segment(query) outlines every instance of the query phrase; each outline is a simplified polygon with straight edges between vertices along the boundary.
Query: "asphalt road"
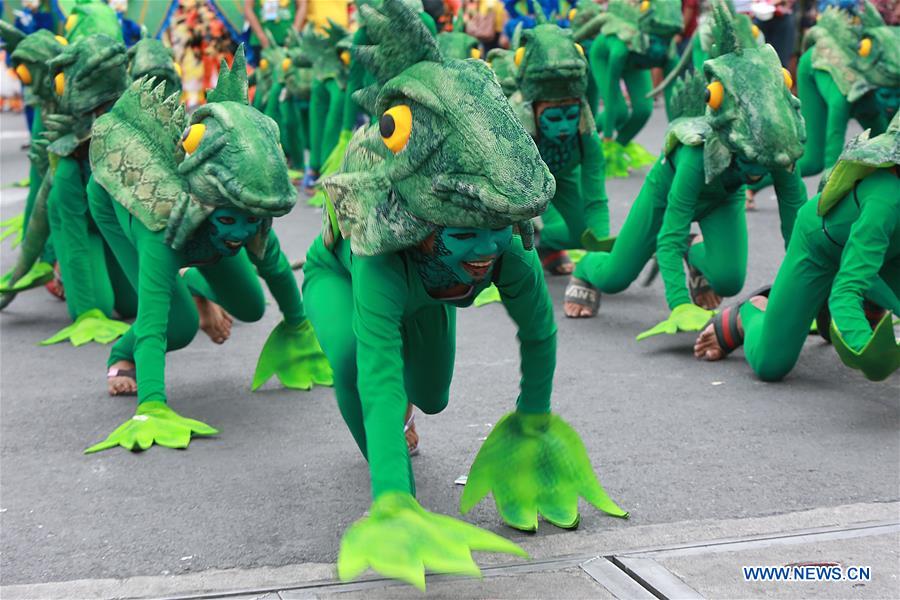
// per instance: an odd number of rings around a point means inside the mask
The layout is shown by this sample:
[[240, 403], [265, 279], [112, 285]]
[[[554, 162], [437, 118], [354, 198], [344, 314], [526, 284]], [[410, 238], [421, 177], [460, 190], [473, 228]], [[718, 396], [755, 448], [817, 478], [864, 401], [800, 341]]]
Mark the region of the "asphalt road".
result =
[[[37, 343], [69, 323], [64, 306], [41, 289], [20, 296], [0, 317], [0, 566], [4, 585], [84, 579], [334, 562], [343, 530], [369, 506], [367, 469], [342, 422], [330, 389], [290, 392], [271, 384], [259, 394], [248, 391], [258, 352], [279, 316], [274, 303], [260, 323], [235, 326], [232, 339], [219, 348], [200, 334], [189, 347], [169, 356], [167, 382], [172, 407], [221, 429], [218, 438], [194, 441], [186, 452], [155, 447], [139, 455], [116, 449], [85, 457], [81, 452], [134, 414], [133, 400], [107, 397], [104, 378], [108, 348], [99, 345], [38, 347]], [[607, 490], [633, 517], [623, 522], [586, 509], [579, 534], [563, 533], [544, 524], [537, 535], [559, 554], [558, 536], [611, 533], [635, 526], [763, 516], [857, 503], [897, 501], [900, 490], [900, 376], [876, 385], [842, 366], [833, 349], [811, 336], [797, 366], [784, 383], [768, 384], [755, 379], [739, 352], [720, 364], [698, 363], [690, 354], [693, 335], [663, 336], [637, 344], [633, 337], [666, 316], [661, 282], [604, 298], [599, 317], [586, 321], [565, 320], [560, 309], [565, 279], [548, 280], [557, 305], [559, 348], [553, 408], [577, 427]], [[454, 516], [461, 488], [452, 482], [466, 471], [490, 425], [515, 406], [519, 366], [513, 328], [499, 305], [460, 311], [456, 371], [449, 408], [441, 415], [418, 418], [422, 452], [414, 461], [420, 500], [426, 508]], [[783, 254], [775, 202], [763, 195], [758, 212], [748, 215], [751, 248], [747, 289], [771, 281]], [[4, 219], [22, 210], [24, 192], [5, 187], [28, 172], [19, 116], [0, 117], [0, 207]], [[290, 258], [301, 258], [320, 226], [319, 212], [302, 204], [275, 226]], [[643, 179], [637, 175], [607, 183], [612, 202], [613, 230], [618, 229]], [[525, 537], [502, 526], [492, 503], [484, 502], [466, 519], [519, 541]], [[640, 140], [655, 152], [660, 146], [665, 117], [658, 111]], [[15, 253], [3, 243], [2, 270], [10, 268]]]

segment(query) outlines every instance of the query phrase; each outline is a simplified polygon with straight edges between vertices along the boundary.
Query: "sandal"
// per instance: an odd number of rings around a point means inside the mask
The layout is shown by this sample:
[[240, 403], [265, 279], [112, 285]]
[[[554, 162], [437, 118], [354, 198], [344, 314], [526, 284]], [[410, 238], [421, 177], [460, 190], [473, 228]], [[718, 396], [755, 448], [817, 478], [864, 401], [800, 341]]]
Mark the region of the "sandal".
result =
[[591, 317], [596, 316], [601, 300], [601, 294], [599, 290], [587, 282], [572, 276], [565, 290], [564, 297], [564, 302], [578, 305], [590, 308], [592, 311]]
[[693, 233], [689, 235], [689, 244], [684, 256], [684, 260], [688, 270], [688, 285], [690, 297], [693, 304], [698, 305], [697, 298], [702, 295], [714, 291], [709, 281], [701, 271], [690, 263], [688, 257], [690, 249], [697, 234]]
[[768, 296], [772, 286], [764, 286], [747, 295], [745, 299], [718, 312], [710, 321], [713, 326], [717, 341], [725, 357], [743, 344], [744, 340], [744, 333], [738, 326], [738, 320], [741, 307], [752, 298], [756, 296]]
[[415, 415], [414, 409], [410, 411], [410, 415], [404, 426], [404, 432], [406, 439], [409, 455], [414, 456], [418, 454], [419, 450], [418, 446], [419, 442], [419, 438], [415, 428], [415, 423], [414, 419]]
[[45, 285], [46, 290], [54, 297], [61, 301], [65, 301], [66, 298], [64, 286], [61, 278], [59, 264], [57, 261], [54, 265], [53, 278], [48, 282]]
[[571, 275], [571, 271], [564, 271], [561, 267], [573, 264], [568, 254], [565, 250], [560, 250], [556, 251], [539, 249], [539, 256], [541, 261], [542, 267], [552, 274], [557, 276], [562, 275]]
[[[121, 377], [128, 378], [134, 381], [137, 386], [136, 377], [136, 369], [125, 369], [109, 368], [107, 375], [108, 380], [115, 377]], [[132, 392], [123, 392], [109, 395], [113, 396], [136, 396], [137, 394], [136, 390]]]

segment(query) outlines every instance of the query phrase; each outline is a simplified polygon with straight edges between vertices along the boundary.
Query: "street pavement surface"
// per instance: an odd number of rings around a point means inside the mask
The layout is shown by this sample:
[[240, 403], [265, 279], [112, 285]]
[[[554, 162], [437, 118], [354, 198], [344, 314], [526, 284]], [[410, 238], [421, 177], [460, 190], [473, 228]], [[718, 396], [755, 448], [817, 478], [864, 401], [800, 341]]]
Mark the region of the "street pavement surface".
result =
[[[432, 595], [448, 597], [640, 597], [650, 589], [659, 597], [900, 597], [900, 376], [875, 385], [842, 365], [832, 348], [811, 335], [796, 367], [782, 383], [763, 383], [753, 376], [740, 351], [720, 363], [697, 362], [690, 353], [694, 335], [661, 336], [639, 343], [633, 337], [667, 316], [661, 281], [604, 297], [597, 319], [568, 321], [560, 310], [566, 278], [548, 278], [560, 332], [553, 407], [581, 433], [602, 484], [632, 518], [615, 520], [584, 504], [580, 529], [568, 533], [544, 523], [532, 536], [504, 527], [490, 499], [464, 519], [519, 542], [531, 555], [531, 562], [479, 554], [486, 579], [428, 578]], [[217, 347], [201, 331], [190, 346], [168, 356], [168, 399], [175, 410], [221, 429], [219, 437], [195, 440], [185, 452], [158, 447], [136, 454], [118, 448], [85, 457], [81, 450], [99, 441], [134, 413], [134, 398], [109, 398], [104, 384], [108, 346], [37, 345], [70, 322], [64, 305], [40, 288], [19, 296], [0, 316], [0, 551], [1, 595], [8, 598], [185, 596], [245, 591], [248, 597], [414, 597], [416, 590], [376, 579], [344, 586], [336, 584], [334, 566], [342, 532], [369, 507], [368, 471], [341, 419], [330, 388], [291, 392], [271, 383], [258, 393], [248, 391], [259, 350], [280, 317], [273, 301], [261, 322], [235, 325], [231, 340]], [[422, 452], [413, 459], [419, 500], [429, 510], [458, 517], [459, 484], [493, 423], [515, 406], [519, 373], [515, 330], [499, 304], [459, 311], [456, 369], [448, 408], [441, 415], [417, 417]], [[758, 197], [759, 210], [748, 214], [750, 257], [745, 291], [772, 281], [783, 255], [776, 204], [769, 190]], [[807, 584], [743, 582], [740, 565], [779, 565], [808, 561], [872, 566], [872, 582]], [[4, 220], [22, 211], [26, 191], [10, 186], [27, 175], [24, 126], [19, 115], [0, 116], [0, 211]], [[284, 250], [292, 260], [301, 259], [320, 227], [320, 214], [302, 199], [293, 212], [275, 223]], [[644, 178], [641, 173], [608, 182], [614, 232], [619, 228]], [[659, 109], [639, 140], [654, 152], [660, 149], [665, 117]], [[12, 266], [16, 253], [6, 240], [0, 256], [3, 272]]]

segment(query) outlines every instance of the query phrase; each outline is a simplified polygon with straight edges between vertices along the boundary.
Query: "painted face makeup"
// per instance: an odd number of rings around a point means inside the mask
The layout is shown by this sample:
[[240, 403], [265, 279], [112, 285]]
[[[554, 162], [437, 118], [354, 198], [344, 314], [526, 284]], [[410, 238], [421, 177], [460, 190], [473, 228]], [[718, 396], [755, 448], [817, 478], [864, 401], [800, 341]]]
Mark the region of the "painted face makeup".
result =
[[740, 173], [743, 181], [752, 183], [758, 181], [769, 172], [765, 167], [749, 161], [738, 155], [735, 155], [734, 161], [734, 165]]
[[419, 248], [410, 251], [426, 287], [430, 290], [440, 290], [462, 285], [472, 286], [488, 278], [496, 261], [508, 248], [512, 239], [512, 226], [494, 230], [474, 228], [442, 227], [435, 232], [431, 252], [426, 252]]
[[538, 125], [542, 138], [550, 142], [562, 144], [577, 136], [580, 117], [581, 106], [577, 103], [558, 106], [548, 106], [541, 111], [538, 120]]
[[209, 238], [212, 245], [222, 256], [235, 256], [240, 250], [252, 237], [258, 233], [261, 223], [261, 218], [233, 208], [218, 208], [208, 217], [209, 229]]

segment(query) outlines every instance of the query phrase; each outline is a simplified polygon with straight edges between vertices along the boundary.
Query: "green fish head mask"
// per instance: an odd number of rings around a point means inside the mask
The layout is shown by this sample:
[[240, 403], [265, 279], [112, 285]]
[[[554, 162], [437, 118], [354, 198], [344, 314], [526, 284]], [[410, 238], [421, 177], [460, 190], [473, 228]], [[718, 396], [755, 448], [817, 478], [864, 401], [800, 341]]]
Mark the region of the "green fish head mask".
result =
[[643, 0], [640, 5], [639, 27], [642, 32], [654, 36], [658, 36], [667, 40], [684, 30], [684, 25], [681, 4], [680, 0]]
[[85, 118], [118, 99], [130, 83], [127, 72], [127, 59], [125, 45], [103, 34], [84, 37], [64, 47], [58, 56], [48, 62], [58, 100], [60, 112], [79, 118]]
[[98, 0], [77, 0], [66, 20], [64, 27], [65, 35], [68, 40], [73, 42], [86, 37], [99, 34], [107, 36], [121, 42], [123, 41], [121, 28], [116, 11], [105, 2]]
[[862, 34], [857, 47], [853, 67], [862, 74], [871, 85], [879, 87], [894, 88], [900, 87], [900, 27], [888, 27], [881, 22], [881, 26], [863, 27]]
[[360, 12], [373, 45], [354, 48], [354, 56], [375, 74], [378, 83], [357, 93], [355, 97], [378, 121], [358, 131], [350, 141], [340, 173], [324, 179], [323, 184], [333, 205], [340, 231], [349, 238], [354, 252], [361, 255], [381, 254], [415, 246], [440, 226], [494, 229], [525, 223], [545, 210], [556, 186], [534, 143], [517, 118], [490, 68], [483, 61], [445, 59], [419, 16], [398, 0], [386, 0], [378, 4], [361, 4]]
[[29, 86], [34, 99], [41, 102], [55, 102], [58, 98], [54, 89], [54, 83], [47, 62], [59, 55], [67, 43], [64, 38], [53, 35], [50, 31], [42, 29], [24, 38], [16, 47], [9, 58], [12, 67], [24, 85]]
[[515, 52], [514, 62], [517, 67], [517, 80], [524, 99], [528, 101], [550, 101], [584, 97], [587, 89], [587, 61], [582, 47], [574, 42], [571, 30], [561, 28], [554, 24], [543, 24], [522, 32], [521, 44]]
[[514, 51], [500, 48], [495, 48], [488, 51], [487, 58], [487, 63], [493, 70], [500, 84], [504, 94], [508, 97], [514, 93], [517, 89], [516, 72], [516, 67], [514, 61]]
[[799, 111], [800, 101], [791, 94], [786, 76], [776, 53], [771, 45], [732, 52], [704, 62], [703, 71], [708, 84], [706, 91], [707, 100], [706, 115], [711, 128], [739, 162], [750, 163], [768, 168], [790, 168], [802, 154], [805, 137], [804, 123]]
[[147, 38], [139, 41], [128, 50], [128, 74], [132, 82], [146, 76], [154, 77], [158, 81], [165, 83], [165, 93], [166, 97], [181, 90], [181, 79], [179, 69], [174, 61], [174, 55], [171, 49], [167, 47], [159, 40]]

